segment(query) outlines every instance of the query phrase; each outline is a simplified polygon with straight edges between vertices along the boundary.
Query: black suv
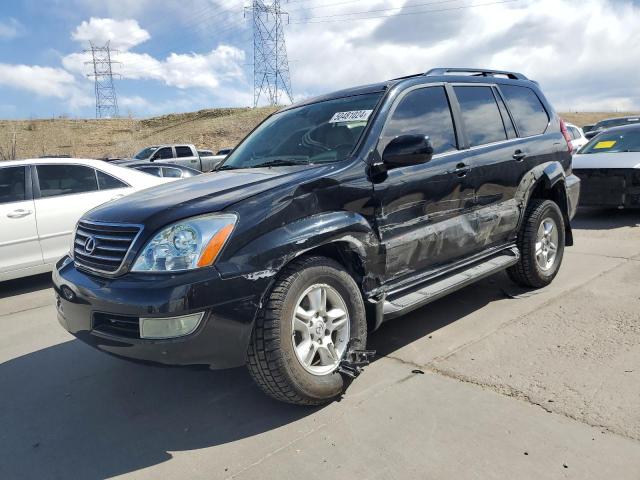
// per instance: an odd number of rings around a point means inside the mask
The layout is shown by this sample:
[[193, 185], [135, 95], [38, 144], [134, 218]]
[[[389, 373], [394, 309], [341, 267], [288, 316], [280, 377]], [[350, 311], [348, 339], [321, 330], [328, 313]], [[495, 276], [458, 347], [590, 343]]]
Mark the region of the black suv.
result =
[[60, 323], [76, 337], [106, 352], [130, 359], [175, 365], [205, 365], [213, 369], [246, 365], [261, 388], [276, 399], [298, 404], [320, 404], [341, 395], [368, 335], [383, 323], [505, 268], [517, 283], [538, 289], [549, 284], [559, 271], [565, 245], [573, 244], [570, 223], [578, 203], [579, 181], [571, 172], [571, 148], [565, 126], [534, 82], [517, 73], [469, 69], [435, 69], [430, 72], [333, 93], [288, 107], [264, 120], [232, 153], [217, 172], [149, 189], [91, 210], [78, 222], [71, 253], [58, 262], [54, 277]]

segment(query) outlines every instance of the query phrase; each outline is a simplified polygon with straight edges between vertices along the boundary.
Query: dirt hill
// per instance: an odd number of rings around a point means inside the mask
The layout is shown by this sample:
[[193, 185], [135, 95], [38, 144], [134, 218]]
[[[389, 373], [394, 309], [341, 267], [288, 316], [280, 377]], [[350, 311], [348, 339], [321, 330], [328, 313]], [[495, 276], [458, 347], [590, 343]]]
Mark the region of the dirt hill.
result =
[[166, 143], [194, 143], [197, 147], [215, 150], [226, 147], [232, 147], [271, 112], [274, 108], [247, 109], [230, 109], [215, 109], [179, 114], [173, 114], [146, 119], [51, 119], [14, 121], [0, 120], [0, 159], [10, 157], [13, 146], [13, 139], [15, 134], [16, 158], [31, 158], [46, 155], [58, 155], [62, 154], [87, 158], [122, 157], [130, 156], [145, 146]]
[[[83, 119], [53, 119], [10, 121], [0, 119], [0, 159], [11, 158], [15, 139], [15, 158], [25, 158], [63, 154], [78, 157], [98, 158], [130, 156], [145, 146], [162, 143], [194, 143], [197, 147], [215, 150], [234, 146], [265, 117], [275, 109], [271, 108], [252, 109], [248, 108], [235, 109], [230, 108], [203, 110], [189, 113], [173, 114], [146, 119], [121, 119], [105, 120]], [[589, 113], [564, 113], [560, 115], [568, 121], [579, 125], [592, 124], [603, 118], [631, 115], [627, 113], [612, 113], [593, 112]]]

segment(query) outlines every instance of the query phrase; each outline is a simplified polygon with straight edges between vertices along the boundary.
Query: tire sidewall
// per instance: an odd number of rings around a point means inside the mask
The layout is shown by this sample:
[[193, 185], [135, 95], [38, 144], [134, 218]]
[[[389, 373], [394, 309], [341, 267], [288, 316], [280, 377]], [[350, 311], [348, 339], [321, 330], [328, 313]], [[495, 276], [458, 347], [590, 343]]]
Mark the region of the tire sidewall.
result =
[[341, 374], [336, 371], [325, 375], [315, 375], [309, 372], [302, 366], [295, 353], [292, 339], [293, 333], [292, 319], [297, 305], [297, 301], [306, 289], [315, 284], [325, 284], [335, 289], [342, 298], [348, 310], [350, 325], [350, 336], [349, 345], [354, 348], [364, 349], [366, 344], [366, 322], [365, 311], [362, 296], [354, 280], [344, 271], [326, 265], [310, 266], [299, 272], [293, 281], [283, 301], [279, 325], [282, 357], [285, 370], [290, 380], [303, 395], [316, 399], [330, 399], [342, 393], [346, 385], [345, 380]]
[[[557, 204], [551, 201], [545, 201], [536, 212], [535, 221], [535, 230], [536, 234], [529, 239], [530, 243], [529, 248], [532, 263], [536, 275], [541, 283], [548, 284], [555, 278], [560, 268], [563, 258], [565, 242], [565, 228], [563, 216]], [[556, 257], [552, 268], [546, 271], [541, 268], [536, 260], [535, 249], [537, 238], [537, 232], [543, 220], [549, 217], [555, 222], [558, 233], [558, 241]]]

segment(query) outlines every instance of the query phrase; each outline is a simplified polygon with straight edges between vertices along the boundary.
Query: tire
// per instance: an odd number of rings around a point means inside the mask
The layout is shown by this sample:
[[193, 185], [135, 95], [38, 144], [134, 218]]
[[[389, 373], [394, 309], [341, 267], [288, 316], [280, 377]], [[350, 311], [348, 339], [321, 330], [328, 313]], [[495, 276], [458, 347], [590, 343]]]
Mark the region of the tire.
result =
[[[364, 303], [359, 289], [353, 278], [335, 261], [321, 256], [307, 256], [294, 261], [282, 270], [257, 317], [247, 355], [247, 367], [254, 380], [265, 393], [278, 400], [299, 405], [318, 405], [330, 402], [340, 396], [348, 385], [348, 381], [330, 365], [321, 365], [323, 360], [340, 363], [349, 346], [363, 350], [366, 345], [367, 326]], [[323, 336], [331, 327], [328, 319], [325, 328], [322, 318], [312, 317], [309, 321], [308, 333], [303, 331], [305, 327], [298, 322], [299, 305], [307, 320], [307, 311], [313, 311], [310, 298], [317, 298], [317, 289], [325, 290], [326, 311], [338, 312], [346, 308], [347, 323], [333, 330], [329, 337]], [[300, 351], [306, 351], [308, 345], [309, 358], [317, 346], [317, 352], [310, 362], [304, 363]], [[337, 319], [336, 325], [343, 320]], [[328, 349], [332, 344], [333, 352]], [[313, 335], [319, 336], [315, 341]]]
[[[530, 204], [518, 235], [517, 243], [521, 256], [519, 262], [507, 270], [509, 277], [515, 282], [526, 287], [541, 288], [550, 284], [558, 273], [563, 257], [565, 242], [565, 227], [563, 214], [557, 204], [550, 200], [533, 199]], [[540, 239], [540, 232], [546, 228], [540, 226], [545, 221], [547, 226], [553, 221], [556, 236], [551, 235], [551, 240]], [[543, 254], [539, 256], [536, 252], [536, 248], [547, 248], [547, 256], [551, 255], [553, 243], [556, 247], [552, 263], [549, 265], [550, 260]], [[542, 264], [547, 263], [546, 269]], [[550, 244], [544, 243], [549, 240]]]

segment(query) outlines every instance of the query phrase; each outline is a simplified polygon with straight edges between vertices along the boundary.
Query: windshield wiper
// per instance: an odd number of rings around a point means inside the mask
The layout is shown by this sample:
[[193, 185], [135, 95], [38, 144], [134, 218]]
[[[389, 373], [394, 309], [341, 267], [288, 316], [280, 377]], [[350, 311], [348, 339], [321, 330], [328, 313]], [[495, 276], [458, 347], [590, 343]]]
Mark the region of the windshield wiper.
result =
[[308, 160], [295, 160], [277, 159], [254, 165], [250, 168], [260, 168], [282, 166], [289, 166], [306, 165], [310, 164]]

